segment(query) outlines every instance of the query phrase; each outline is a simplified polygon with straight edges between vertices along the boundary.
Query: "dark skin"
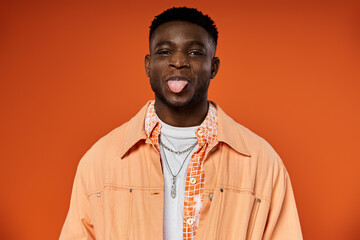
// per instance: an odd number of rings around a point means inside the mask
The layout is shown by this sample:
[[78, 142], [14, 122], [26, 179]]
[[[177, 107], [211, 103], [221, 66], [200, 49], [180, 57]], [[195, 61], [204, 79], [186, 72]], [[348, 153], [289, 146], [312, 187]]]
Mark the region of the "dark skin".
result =
[[[145, 55], [145, 67], [146, 73], [150, 78], [151, 86], [155, 94], [155, 107], [156, 113], [161, 120], [170, 125], [180, 127], [187, 127], [200, 125], [206, 116], [208, 109], [208, 100], [207, 98], [210, 79], [214, 78], [218, 72], [220, 61], [215, 55], [216, 47], [210, 35], [201, 26], [191, 23], [183, 21], [172, 21], [160, 25], [154, 32], [150, 41], [150, 55]], [[181, 80], [187, 83], [180, 93], [175, 92], [170, 89], [168, 83], [170, 80], [177, 81]]]

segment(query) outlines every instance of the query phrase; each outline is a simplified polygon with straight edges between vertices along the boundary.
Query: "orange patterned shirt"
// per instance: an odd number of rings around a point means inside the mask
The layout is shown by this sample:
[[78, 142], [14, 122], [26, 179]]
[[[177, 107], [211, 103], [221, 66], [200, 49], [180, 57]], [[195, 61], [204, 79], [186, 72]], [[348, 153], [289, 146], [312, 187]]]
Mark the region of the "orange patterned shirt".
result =
[[[205, 158], [210, 150], [210, 147], [215, 140], [217, 135], [217, 112], [215, 107], [209, 101], [209, 109], [206, 117], [196, 131], [196, 135], [198, 142], [198, 149], [191, 157], [187, 172], [185, 187], [184, 204], [183, 227], [183, 240], [191, 240], [195, 239], [197, 227], [199, 222], [200, 212], [204, 196], [205, 173], [203, 167], [203, 162]], [[158, 141], [161, 130], [161, 125], [156, 115], [153, 101], [152, 100], [147, 110], [145, 121], [145, 131], [147, 135], [151, 140], [155, 147], [160, 152]]]

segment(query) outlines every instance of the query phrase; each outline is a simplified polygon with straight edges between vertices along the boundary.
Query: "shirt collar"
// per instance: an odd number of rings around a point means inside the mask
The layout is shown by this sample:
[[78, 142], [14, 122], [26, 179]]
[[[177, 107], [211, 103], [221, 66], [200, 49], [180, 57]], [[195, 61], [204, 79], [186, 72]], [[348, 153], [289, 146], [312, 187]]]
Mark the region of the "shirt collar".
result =
[[[244, 133], [239, 124], [237, 123], [224, 112], [218, 105], [210, 101], [208, 115], [211, 121], [203, 121], [196, 133], [197, 137], [201, 137], [204, 141], [215, 136], [215, 143], [219, 142], [223, 142], [227, 144], [232, 148], [243, 155], [250, 156], [250, 154], [246, 146], [244, 138]], [[155, 102], [149, 100], [146, 104], [128, 123], [123, 147], [120, 151], [120, 157], [123, 158], [125, 154], [129, 151], [131, 147], [141, 140], [145, 140], [147, 143], [151, 143], [149, 136], [158, 123], [158, 121], [155, 114], [156, 121], [146, 122], [149, 106]], [[213, 123], [214, 119], [217, 127], [217, 131], [211, 133], [205, 131], [210, 127], [205, 124]], [[199, 134], [199, 129], [206, 130], [201, 134]], [[237, 128], [238, 131], [234, 131], [234, 127]], [[215, 112], [210, 109], [214, 108]]]
[[[195, 133], [198, 140], [199, 147], [207, 142], [210, 146], [216, 139], [217, 133], [217, 116], [216, 109], [211, 102], [209, 104], [209, 108], [206, 117], [202, 123], [197, 129]], [[151, 101], [147, 109], [145, 120], [145, 132], [148, 138], [158, 140], [157, 136], [152, 136], [157, 135], [160, 133], [161, 126], [155, 112], [154, 101]], [[160, 125], [158, 130], [156, 130], [156, 126]]]

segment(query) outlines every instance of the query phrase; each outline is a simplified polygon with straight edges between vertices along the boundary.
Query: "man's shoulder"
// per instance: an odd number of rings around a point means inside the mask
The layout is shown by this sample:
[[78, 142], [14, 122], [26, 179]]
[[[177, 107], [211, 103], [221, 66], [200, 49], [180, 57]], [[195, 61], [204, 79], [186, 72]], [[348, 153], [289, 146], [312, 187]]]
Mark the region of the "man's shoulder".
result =
[[[286, 175], [287, 173], [285, 166], [282, 160], [278, 154], [270, 144], [262, 137], [255, 133], [251, 130], [229, 117], [228, 122], [228, 133], [232, 133], [232, 136], [228, 142], [231, 148], [236, 150], [237, 154], [231, 156], [237, 159], [241, 159], [245, 162], [249, 164], [249, 169], [253, 169], [258, 183], [258, 186], [265, 186], [270, 183], [275, 184], [276, 179], [280, 175]], [[269, 192], [264, 195], [270, 196], [271, 194]], [[258, 192], [262, 192], [262, 190], [257, 189]]]
[[98, 140], [93, 146], [93, 148], [97, 148], [101, 149], [106, 148], [106, 149], [111, 148], [116, 148], [120, 147], [121, 143], [125, 140], [125, 136], [128, 130], [128, 128], [130, 124], [130, 120], [128, 120], [128, 121], [113, 129]]
[[121, 158], [128, 148], [144, 137], [145, 133], [144, 128], [144, 117], [145, 113], [148, 103], [139, 111], [139, 112], [128, 121], [119, 126], [115, 128], [95, 142], [89, 150], [87, 151], [82, 160], [84, 162], [92, 163], [95, 161], [99, 163], [105, 161], [109, 159]]
[[99, 139], [89, 148], [82, 159], [83, 163], [85, 161], [89, 163], [94, 161], [95, 160], [99, 160], [104, 159], [105, 156], [109, 156], [111, 155], [115, 156], [119, 154], [124, 143], [126, 134], [130, 121], [128, 121], [115, 128]]
[[242, 154], [257, 160], [257, 161], [272, 165], [273, 164], [279, 165], [279, 167], [283, 164], [279, 156], [272, 146], [262, 137], [224, 113], [221, 109], [222, 115], [223, 115], [219, 123], [220, 131], [220, 137], [225, 140], [224, 142], [237, 151]]
[[255, 152], [264, 151], [274, 156], [274, 157], [278, 155], [277, 154], [274, 149], [269, 143], [269, 142], [259, 135], [248, 128], [239, 123], [237, 123], [238, 127], [243, 135], [244, 136], [244, 140], [250, 152], [251, 153]]
[[244, 152], [249, 151], [250, 153], [262, 149], [268, 149], [268, 151], [274, 151], [270, 144], [262, 137], [255, 133], [251, 130], [235, 120], [224, 112], [221, 108], [217, 107], [219, 116], [218, 122], [219, 130], [219, 137], [244, 149]]

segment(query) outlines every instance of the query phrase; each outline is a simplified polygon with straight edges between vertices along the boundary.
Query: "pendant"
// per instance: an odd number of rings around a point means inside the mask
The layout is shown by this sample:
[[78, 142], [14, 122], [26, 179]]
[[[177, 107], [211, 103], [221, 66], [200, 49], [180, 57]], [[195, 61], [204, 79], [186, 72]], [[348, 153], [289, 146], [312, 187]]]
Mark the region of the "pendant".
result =
[[171, 189], [171, 197], [174, 198], [176, 197], [176, 176], [174, 176], [173, 179], [173, 181]]

